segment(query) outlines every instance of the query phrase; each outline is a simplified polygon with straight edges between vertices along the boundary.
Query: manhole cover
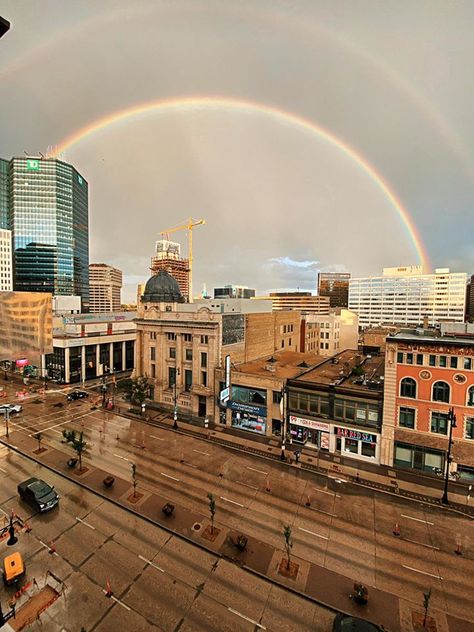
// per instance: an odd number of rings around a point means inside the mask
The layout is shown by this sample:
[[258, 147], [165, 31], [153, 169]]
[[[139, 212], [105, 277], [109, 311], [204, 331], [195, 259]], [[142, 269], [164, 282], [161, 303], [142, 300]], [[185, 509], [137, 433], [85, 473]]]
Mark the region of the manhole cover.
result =
[[199, 531], [201, 528], [203, 526], [199, 523], [194, 523], [192, 527], [193, 530], [195, 531]]

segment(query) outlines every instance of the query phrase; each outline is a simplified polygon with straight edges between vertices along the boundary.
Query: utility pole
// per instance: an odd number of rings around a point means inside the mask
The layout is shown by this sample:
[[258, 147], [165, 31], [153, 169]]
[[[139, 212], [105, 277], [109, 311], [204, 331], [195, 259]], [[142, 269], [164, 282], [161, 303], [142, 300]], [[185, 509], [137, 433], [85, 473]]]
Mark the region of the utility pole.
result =
[[281, 461], [285, 461], [286, 455], [285, 453], [286, 443], [286, 386], [283, 386], [281, 393], [280, 407], [281, 421], [281, 435], [282, 439], [280, 459]]
[[452, 437], [452, 429], [456, 427], [456, 416], [454, 412], [454, 407], [451, 407], [448, 414], [449, 430], [448, 448], [447, 453], [445, 472], [444, 490], [443, 495], [441, 501], [444, 504], [449, 504], [448, 495], [448, 487], [450, 471], [451, 455], [451, 449], [453, 444]]

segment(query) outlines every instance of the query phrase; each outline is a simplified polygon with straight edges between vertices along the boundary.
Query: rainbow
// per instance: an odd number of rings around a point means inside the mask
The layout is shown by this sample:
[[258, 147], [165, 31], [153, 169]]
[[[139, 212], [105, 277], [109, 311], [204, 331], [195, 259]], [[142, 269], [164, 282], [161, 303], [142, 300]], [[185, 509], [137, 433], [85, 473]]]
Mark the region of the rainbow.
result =
[[238, 99], [209, 96], [195, 96], [174, 98], [143, 103], [105, 115], [74, 132], [59, 143], [47, 157], [57, 157], [68, 149], [110, 126], [138, 116], [153, 113], [163, 113], [175, 111], [198, 110], [207, 110], [211, 109], [237, 112], [262, 114], [272, 118], [281, 124], [291, 125], [320, 139], [339, 149], [357, 165], [372, 181], [381, 191], [397, 212], [415, 248], [419, 261], [427, 271], [431, 268], [428, 254], [418, 233], [415, 225], [407, 210], [384, 179], [364, 157], [349, 145], [330, 132], [306, 118], [294, 114], [265, 104]]

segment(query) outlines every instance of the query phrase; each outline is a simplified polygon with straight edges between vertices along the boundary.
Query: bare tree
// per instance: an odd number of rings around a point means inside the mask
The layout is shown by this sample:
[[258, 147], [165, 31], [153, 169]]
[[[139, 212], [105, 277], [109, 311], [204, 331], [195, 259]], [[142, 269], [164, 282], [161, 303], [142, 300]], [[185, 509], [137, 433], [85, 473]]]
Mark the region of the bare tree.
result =
[[423, 600], [424, 614], [423, 625], [423, 629], [426, 629], [427, 622], [428, 616], [428, 612], [431, 596], [432, 591], [431, 586], [429, 590], [427, 593], [423, 593]]
[[207, 493], [207, 497], [209, 500], [209, 509], [211, 516], [211, 534], [215, 533], [214, 532], [214, 518], [216, 511], [216, 503], [214, 495], [211, 493]]
[[291, 549], [293, 545], [292, 538], [292, 530], [290, 525], [283, 526], [283, 533], [285, 541], [285, 550], [287, 558], [287, 570], [290, 570], [290, 563]]

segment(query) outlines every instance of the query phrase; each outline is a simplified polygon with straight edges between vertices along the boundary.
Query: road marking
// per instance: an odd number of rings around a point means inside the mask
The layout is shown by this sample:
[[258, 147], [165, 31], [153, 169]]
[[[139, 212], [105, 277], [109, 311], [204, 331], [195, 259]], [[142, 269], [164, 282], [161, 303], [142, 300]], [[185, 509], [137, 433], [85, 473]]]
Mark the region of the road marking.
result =
[[193, 451], [199, 453], [203, 455], [210, 456], [210, 453], [209, 453], [202, 451], [194, 449], [193, 450]]
[[141, 555], [138, 555], [138, 558], [145, 562], [156, 569], [163, 573], [165, 573], [165, 570], [156, 565], [152, 562], [146, 558]]
[[428, 548], [436, 550], [440, 550], [440, 548], [435, 546], [431, 545], [405, 538], [400, 538], [404, 541], [412, 543]]
[[255, 486], [249, 484], [241, 481], [235, 481], [235, 483], [245, 486], [254, 490], [259, 490], [259, 488]]
[[165, 439], [161, 437], [155, 436], [157, 435], [150, 435], [152, 434], [148, 435], [152, 438], [162, 441], [166, 440]]
[[[47, 544], [42, 541], [43, 540], [38, 539], [39, 543], [49, 551], [51, 551], [51, 547]], [[55, 556], [59, 556], [57, 552], [56, 551], [52, 551], [52, 554]]]
[[172, 479], [178, 482], [181, 480], [175, 477], [162, 472], [160, 472], [161, 475], [168, 478]]
[[254, 625], [261, 629], [266, 630], [267, 628], [255, 621], [230, 607], [228, 607], [228, 611], [240, 617]]
[[0, 467], [0, 471], [6, 474], [7, 474], [7, 471], [4, 469]]
[[298, 527], [298, 529], [302, 531], [320, 538], [326, 540], [330, 539], [327, 537], [316, 533], [301, 527]]
[[263, 471], [249, 466], [245, 466], [247, 467], [245, 468], [262, 474], [267, 475], [268, 473], [267, 471]]
[[76, 517], [76, 520], [91, 529], [93, 530], [97, 529], [95, 527], [81, 519], [82, 518]]
[[307, 508], [311, 510], [320, 513], [322, 513], [329, 516], [337, 518], [338, 516], [335, 514], [321, 510], [317, 508], [313, 507], [309, 507]]
[[[120, 605], [124, 608], [129, 611], [132, 610], [127, 605], [118, 599], [113, 595], [112, 594], [109, 598], [111, 599]], [[104, 589], [102, 589], [102, 592], [106, 595], [107, 595], [107, 591]]]
[[403, 514], [400, 516], [402, 517], [413, 520], [419, 522], [427, 524], [431, 526], [434, 526], [434, 523], [421, 519], [407, 515]]
[[220, 496], [221, 499], [228, 502], [239, 506], [243, 508], [245, 506], [242, 504], [232, 500], [225, 497]]
[[132, 462], [131, 460], [127, 459], [127, 458], [120, 455], [114, 453], [113, 456], [120, 459], [124, 460], [128, 462]]
[[412, 571], [416, 572], [435, 578], [442, 580], [443, 580], [443, 577], [418, 569], [404, 565], [402, 565], [402, 567]]
[[338, 494], [331, 491], [324, 490], [316, 488], [313, 488], [314, 491], [318, 492], [323, 493], [334, 496], [338, 498], [340, 498], [342, 497]]

